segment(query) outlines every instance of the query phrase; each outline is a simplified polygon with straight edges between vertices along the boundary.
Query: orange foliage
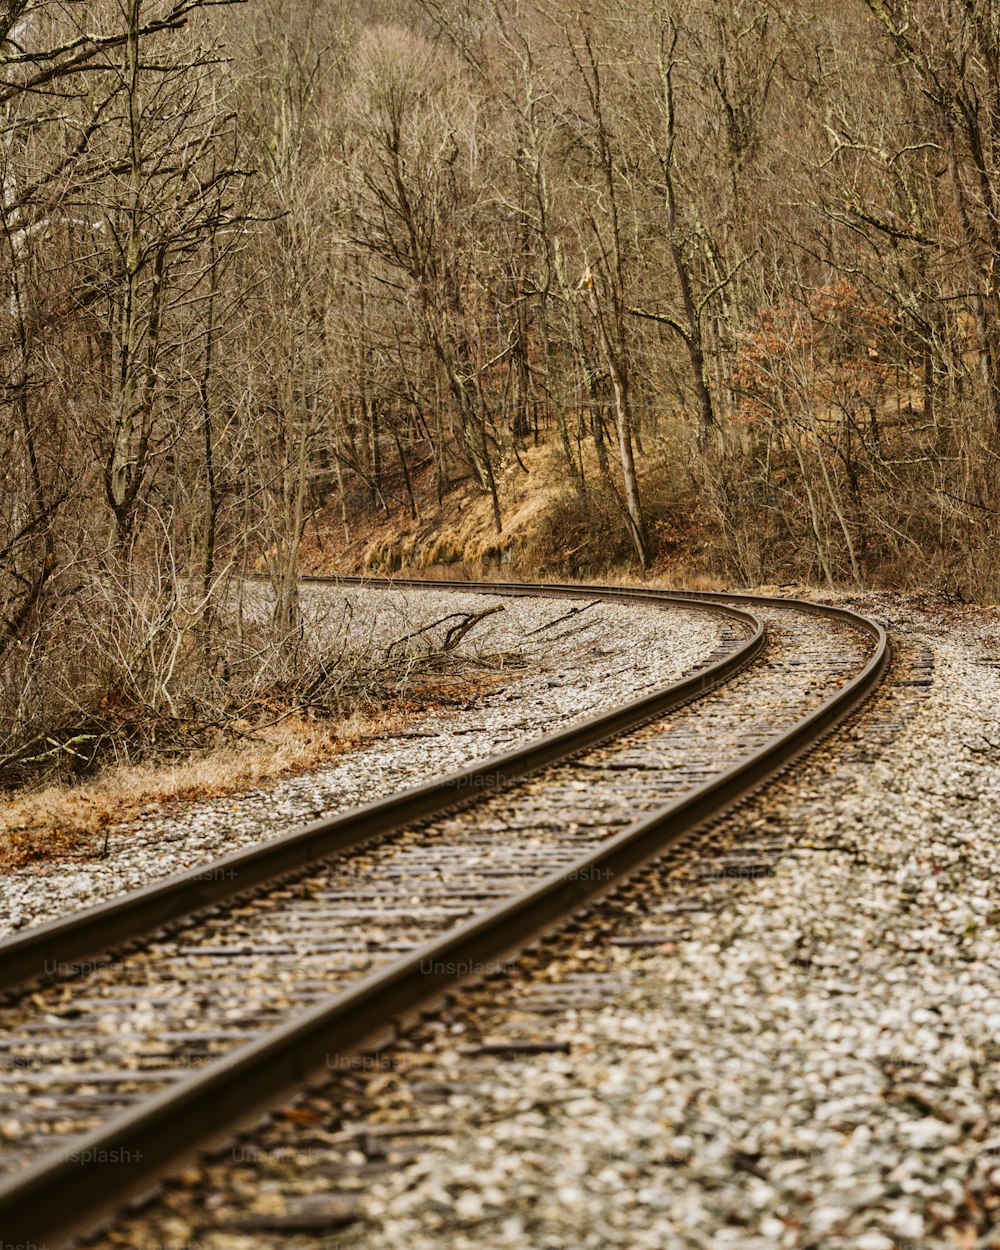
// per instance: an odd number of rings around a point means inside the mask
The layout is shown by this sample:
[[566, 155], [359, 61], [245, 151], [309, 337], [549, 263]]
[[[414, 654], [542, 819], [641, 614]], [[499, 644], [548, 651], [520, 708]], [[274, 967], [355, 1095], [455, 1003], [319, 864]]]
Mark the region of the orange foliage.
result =
[[866, 299], [849, 281], [844, 279], [811, 292], [805, 300], [784, 300], [770, 308], [760, 317], [757, 328], [742, 335], [733, 366], [732, 383], [741, 400], [736, 413], [743, 421], [754, 422], [796, 404], [796, 396], [808, 395], [814, 410], [870, 408], [877, 402], [894, 367], [883, 359], [890, 335], [898, 322], [890, 309]]

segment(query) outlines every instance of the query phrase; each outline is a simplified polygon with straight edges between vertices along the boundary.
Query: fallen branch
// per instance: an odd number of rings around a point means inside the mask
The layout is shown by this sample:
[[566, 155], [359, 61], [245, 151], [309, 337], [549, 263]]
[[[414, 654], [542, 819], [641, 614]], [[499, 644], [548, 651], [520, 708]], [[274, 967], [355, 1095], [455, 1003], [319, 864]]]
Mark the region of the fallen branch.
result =
[[503, 604], [494, 606], [477, 613], [452, 613], [445, 616], [393, 641], [386, 649], [387, 658], [395, 647], [427, 633], [435, 628], [458, 618], [458, 623], [449, 628], [440, 649], [443, 652], [454, 650], [471, 629], [486, 617], [506, 610]]
[[459, 616], [464, 620], [468, 617], [460, 613], [451, 613], [449, 614], [396, 639], [385, 648], [387, 657], [394, 648], [419, 636]]
[[453, 650], [471, 630], [484, 619], [494, 614], [506, 611], [503, 604], [494, 606], [479, 613], [471, 615], [461, 624], [453, 627], [446, 634], [442, 649], [446, 651]]
[[573, 608], [564, 614], [534, 629], [527, 632], [526, 636], [529, 637], [547, 630], [560, 623], [597, 605], [601, 601], [593, 601], [585, 605]]

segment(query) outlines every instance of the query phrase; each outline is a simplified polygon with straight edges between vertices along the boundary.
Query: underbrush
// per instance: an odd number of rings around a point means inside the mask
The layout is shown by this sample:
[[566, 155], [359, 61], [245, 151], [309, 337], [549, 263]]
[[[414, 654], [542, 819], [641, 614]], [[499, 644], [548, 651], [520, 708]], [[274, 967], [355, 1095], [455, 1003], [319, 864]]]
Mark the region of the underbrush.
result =
[[807, 436], [795, 425], [772, 423], [729, 430], [697, 464], [698, 498], [716, 519], [718, 540], [712, 553], [717, 566], [734, 584], [797, 583], [897, 591], [933, 589], [972, 602], [991, 602], [1000, 594], [1000, 553], [993, 534], [997, 512], [996, 479], [988, 467], [997, 457], [988, 443], [959, 442], [955, 431], [968, 425], [958, 420], [934, 427], [912, 420], [881, 423], [876, 439], [869, 426], [848, 425], [839, 413], [814, 419]]
[[583, 496], [568, 488], [558, 495], [539, 519], [535, 531], [520, 544], [517, 554], [518, 566], [535, 570], [539, 574], [579, 575], [630, 562], [633, 552], [619, 509], [611, 496], [595, 489]]
[[321, 766], [339, 754], [399, 730], [423, 709], [465, 705], [471, 697], [503, 680], [502, 672], [487, 670], [419, 681], [404, 695], [387, 699], [381, 708], [321, 718], [292, 712], [277, 722], [266, 723], [184, 756], [148, 758], [145, 762], [103, 766], [92, 778], [76, 779], [72, 785], [56, 782], [36, 784], [7, 793], [0, 809], [0, 868], [7, 870], [37, 861], [78, 861], [104, 857], [109, 852], [111, 829], [124, 832], [141, 814], [168, 804], [234, 796], [247, 789]]
[[[1000, 546], [994, 538], [1000, 509], [996, 450], [985, 436], [975, 442], [968, 433], [972, 422], [955, 413], [931, 426], [913, 415], [880, 414], [879, 423], [848, 422], [838, 409], [802, 422], [729, 423], [701, 450], [683, 423], [662, 422], [657, 434], [646, 433], [639, 482], [652, 555], [649, 572], [685, 586], [702, 582], [736, 586], [805, 585], [909, 592], [925, 588], [971, 602], [994, 602], [1000, 595]], [[578, 577], [641, 575], [624, 520], [620, 488], [589, 467], [585, 494], [566, 480], [511, 545], [510, 572]]]
[[[593, 455], [584, 458], [587, 473], [585, 490], [566, 484], [552, 493], [546, 508], [539, 513], [531, 530], [514, 543], [511, 566], [527, 575], [531, 572], [556, 576], [614, 576], [624, 571], [638, 576], [641, 571], [629, 533], [620, 484], [600, 474]], [[640, 466], [640, 489], [650, 544], [651, 572], [668, 572], [684, 583], [712, 570], [711, 552], [718, 539], [714, 517], [707, 516], [697, 497], [684, 444], [684, 430], [662, 425], [658, 432], [645, 434], [645, 453]]]
[[[649, 573], [679, 585], [804, 585], [906, 592], [925, 588], [971, 602], [994, 602], [1000, 595], [1000, 544], [995, 541], [1000, 498], [997, 445], [964, 400], [939, 404], [925, 421], [920, 396], [897, 396], [871, 409], [826, 386], [783, 397], [784, 406], [769, 413], [722, 418], [706, 446], [700, 448], [692, 422], [681, 414], [662, 415], [654, 428], [644, 428], [637, 464], [651, 557]], [[642, 575], [625, 520], [619, 469], [610, 454], [603, 473], [591, 441], [582, 442], [571, 474], [555, 431], [547, 428], [540, 441], [507, 466], [499, 484], [505, 529], [497, 536], [486, 497], [470, 481], [454, 488], [441, 506], [427, 499], [427, 481], [414, 477], [422, 512], [415, 522], [400, 499], [389, 496], [385, 507], [373, 513], [357, 502], [361, 541], [338, 541], [334, 499], [317, 521], [309, 566], [319, 571], [406, 573], [433, 577], [496, 576], [593, 578]]]
[[8, 650], [0, 679], [0, 788], [6, 796], [9, 853], [22, 862], [36, 851], [30, 829], [59, 827], [72, 843], [85, 833], [63, 793], [85, 796], [86, 828], [100, 827], [103, 811], [120, 811], [126, 793], [187, 797], [312, 764], [361, 732], [358, 727], [409, 714], [427, 705], [468, 698], [470, 687], [492, 680], [514, 657], [490, 655], [473, 645], [475, 628], [486, 614], [455, 613], [430, 623], [407, 619], [399, 611], [366, 613], [356, 621], [349, 597], [326, 591], [304, 596], [292, 627], [276, 628], [271, 591], [265, 583], [235, 581], [208, 606], [200, 597], [150, 579], [128, 589], [95, 577], [53, 597], [36, 632]]

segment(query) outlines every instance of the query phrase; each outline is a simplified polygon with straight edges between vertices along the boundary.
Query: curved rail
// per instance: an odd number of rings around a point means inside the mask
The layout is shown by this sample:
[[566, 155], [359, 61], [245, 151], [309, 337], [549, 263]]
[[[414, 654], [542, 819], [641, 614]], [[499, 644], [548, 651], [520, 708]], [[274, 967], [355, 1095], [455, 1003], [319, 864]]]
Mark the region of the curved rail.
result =
[[[561, 920], [616, 887], [621, 880], [779, 771], [853, 710], [874, 689], [889, 660], [888, 640], [882, 626], [850, 611], [790, 601], [583, 586], [439, 582], [399, 578], [381, 585], [442, 588], [504, 594], [554, 594], [684, 603], [687, 607], [709, 599], [714, 609], [749, 617], [737, 604], [747, 601], [814, 612], [848, 623], [871, 639], [873, 647], [862, 668], [810, 713], [720, 775], [642, 819], [581, 858], [341, 992], [71, 1144], [71, 1152], [48, 1157], [0, 1187], [0, 1225], [9, 1241], [57, 1240], [143, 1185], [149, 1176], [260, 1114], [321, 1070], [331, 1053], [344, 1058], [383, 1041], [458, 984], [479, 977]], [[455, 804], [473, 783], [491, 791], [544, 762], [560, 759], [718, 685], [764, 646], [763, 625], [753, 617], [753, 634], [734, 656], [669, 688], [517, 751], [333, 821], [317, 823], [266, 846], [216, 863], [241, 867], [238, 886], [227, 878], [215, 898], [231, 895], [275, 874], [253, 857], [289, 841], [277, 860], [285, 870]], [[46, 949], [68, 950], [70, 921], [0, 945], [0, 958], [18, 946], [19, 967], [34, 966], [24, 953], [34, 941], [34, 961]], [[160, 917], [156, 890], [198, 880], [197, 872], [140, 892]], [[115, 920], [108, 911], [128, 903], [127, 899], [87, 913], [104, 913], [107, 931], [125, 931], [125, 911]], [[402, 801], [416, 804], [403, 815]]]
[[[648, 695], [442, 777], [332, 818], [315, 821], [261, 844], [171, 876], [156, 883], [0, 941], [0, 992], [44, 976], [47, 970], [63, 969], [69, 974], [79, 962], [177, 920], [220, 903], [262, 883], [438, 814], [462, 801], [492, 793], [546, 765], [557, 762], [713, 690], [754, 659], [767, 643], [762, 621], [732, 603], [708, 608], [745, 626], [749, 637], [720, 660], [694, 669], [690, 674]], [[627, 602], [645, 600], [697, 610], [707, 606], [672, 593], [522, 585], [509, 593], [575, 598], [596, 597]], [[471, 583], [461, 588], [508, 593], [502, 586]]]

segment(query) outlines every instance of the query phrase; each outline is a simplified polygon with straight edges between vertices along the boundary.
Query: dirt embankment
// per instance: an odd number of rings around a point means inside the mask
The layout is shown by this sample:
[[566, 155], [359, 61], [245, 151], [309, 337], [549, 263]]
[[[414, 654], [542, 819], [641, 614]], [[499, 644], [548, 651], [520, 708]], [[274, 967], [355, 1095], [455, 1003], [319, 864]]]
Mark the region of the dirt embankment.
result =
[[[387, 575], [396, 572], [435, 577], [512, 577], [565, 579], [641, 574], [630, 548], [625, 524], [609, 490], [600, 482], [596, 465], [586, 465], [589, 489], [583, 497], [568, 483], [562, 451], [553, 439], [521, 450], [497, 475], [502, 531], [497, 533], [490, 497], [469, 477], [455, 482], [439, 500], [430, 468], [411, 476], [412, 501], [403, 481], [390, 477], [383, 482], [382, 503], [373, 507], [369, 498], [331, 498], [312, 518], [302, 546], [302, 572]], [[668, 460], [648, 457], [642, 483], [656, 554], [650, 573], [665, 576], [674, 585], [718, 584], [721, 574], [713, 562], [718, 539], [713, 525]]]

